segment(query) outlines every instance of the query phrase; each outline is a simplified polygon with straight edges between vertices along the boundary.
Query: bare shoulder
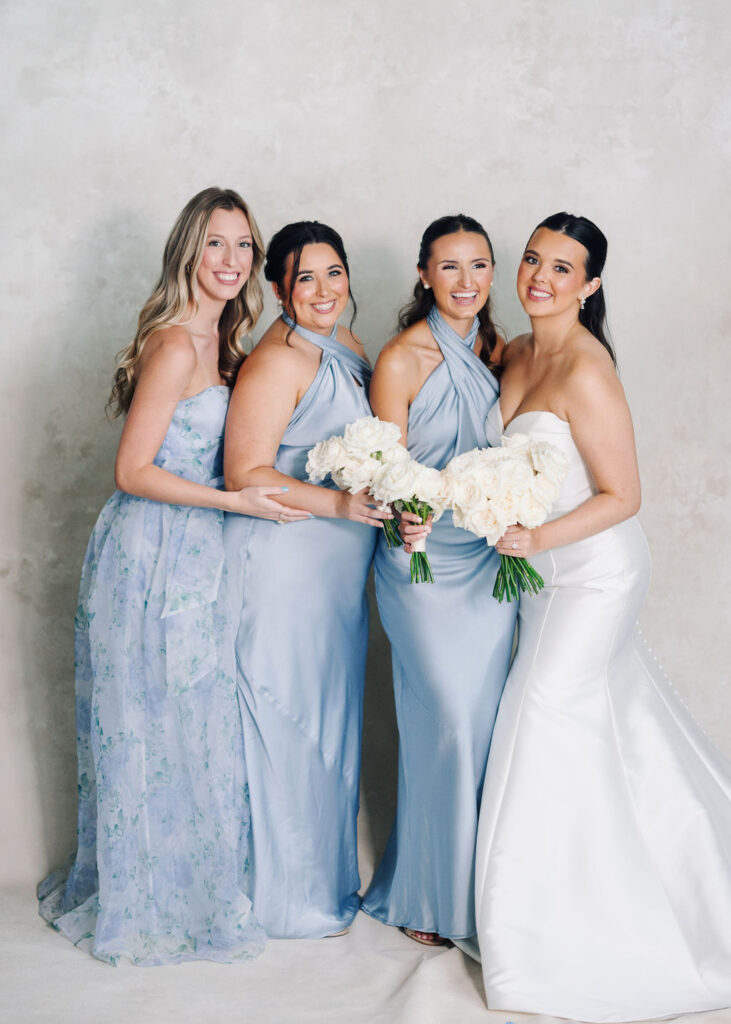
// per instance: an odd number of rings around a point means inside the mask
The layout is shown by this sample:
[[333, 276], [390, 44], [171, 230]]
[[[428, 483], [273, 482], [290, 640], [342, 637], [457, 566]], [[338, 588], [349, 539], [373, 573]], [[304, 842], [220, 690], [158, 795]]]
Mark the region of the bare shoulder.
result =
[[280, 321], [275, 321], [266, 332], [243, 362], [236, 381], [256, 379], [261, 382], [271, 378], [281, 382], [296, 381], [303, 373], [307, 373], [311, 363], [299, 348], [287, 343], [288, 327]]
[[389, 340], [383, 348], [379, 360], [383, 355], [396, 370], [400, 367], [412, 366], [429, 354], [439, 353], [439, 349], [425, 321], [422, 320], [408, 327]]
[[198, 361], [198, 354], [192, 339], [187, 329], [180, 325], [172, 325], [158, 329], [151, 334], [145, 343], [140, 360], [142, 368], [152, 360], [159, 361], [164, 360], [167, 365], [173, 363], [177, 367], [182, 368], [189, 366], [192, 372]]
[[565, 369], [565, 377], [568, 384], [577, 387], [581, 387], [602, 382], [608, 385], [615, 384], [620, 387], [616, 368], [608, 351], [597, 340], [587, 333], [585, 337], [580, 338], [567, 354]]

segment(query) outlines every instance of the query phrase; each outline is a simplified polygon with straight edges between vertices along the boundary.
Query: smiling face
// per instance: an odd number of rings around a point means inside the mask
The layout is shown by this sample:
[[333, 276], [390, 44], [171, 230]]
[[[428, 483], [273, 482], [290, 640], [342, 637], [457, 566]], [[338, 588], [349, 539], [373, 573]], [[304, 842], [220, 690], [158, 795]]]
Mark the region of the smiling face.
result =
[[[293, 253], [288, 256], [282, 291], [275, 285], [274, 290], [277, 298], [286, 304], [287, 311], [296, 321], [298, 325], [321, 334], [329, 334], [346, 307], [349, 299], [349, 281], [344, 265], [335, 250], [326, 243], [306, 244], [302, 249], [295, 281], [291, 282], [292, 275]], [[287, 300], [291, 287], [291, 298], [287, 304]]]
[[477, 232], [461, 231], [439, 237], [432, 244], [426, 268], [418, 268], [422, 283], [432, 289], [436, 306], [447, 323], [463, 336], [467, 334], [474, 318], [487, 302], [494, 272], [492, 256], [487, 239]]
[[240, 291], [250, 275], [254, 252], [251, 230], [247, 218], [240, 209], [228, 210], [219, 208], [214, 210], [209, 220], [202, 257], [196, 275], [201, 294], [217, 302], [233, 299]]
[[518, 297], [530, 317], [541, 317], [555, 315], [578, 315], [582, 298], [587, 298], [601, 286], [600, 277], [587, 280], [586, 273], [587, 250], [582, 244], [565, 234], [541, 227], [530, 238], [519, 267], [517, 281]]

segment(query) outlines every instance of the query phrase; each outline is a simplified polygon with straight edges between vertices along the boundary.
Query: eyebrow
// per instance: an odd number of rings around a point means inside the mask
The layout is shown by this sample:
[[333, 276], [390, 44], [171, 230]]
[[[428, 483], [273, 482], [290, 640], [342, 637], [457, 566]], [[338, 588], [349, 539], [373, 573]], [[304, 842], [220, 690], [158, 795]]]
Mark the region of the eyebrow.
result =
[[[480, 262], [489, 261], [490, 257], [486, 255], [482, 256], [477, 256], [470, 258], [467, 262]], [[459, 262], [459, 260], [456, 256], [455, 258], [445, 258], [437, 262], [439, 266], [444, 263], [452, 263]]]
[[[344, 265], [338, 262], [327, 267], [327, 270], [335, 269], [339, 268], [344, 269]], [[314, 270], [299, 268], [297, 274], [310, 274], [314, 273]]]
[[[213, 232], [209, 232], [207, 237], [212, 238], [225, 238], [225, 236], [219, 233]], [[252, 239], [252, 234], [243, 234], [245, 235], [238, 236], [238, 240], [247, 239]]]
[[[574, 269], [573, 265], [567, 260], [558, 258], [553, 260], [551, 262], [562, 264]], [[539, 252], [538, 254], [535, 250], [529, 249], [524, 250], [524, 255], [531, 255], [539, 257]]]

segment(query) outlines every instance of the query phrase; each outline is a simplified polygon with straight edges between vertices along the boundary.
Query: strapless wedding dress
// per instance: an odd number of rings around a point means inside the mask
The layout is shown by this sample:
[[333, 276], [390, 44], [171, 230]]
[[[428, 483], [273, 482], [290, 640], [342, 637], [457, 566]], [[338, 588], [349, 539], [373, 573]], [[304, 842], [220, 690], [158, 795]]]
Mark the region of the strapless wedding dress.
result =
[[[537, 555], [531, 560], [546, 582], [544, 591], [520, 600], [518, 651], [504, 692], [493, 737], [481, 807], [476, 864], [477, 925], [488, 1008], [536, 1012], [594, 1022], [637, 1020], [731, 1005], [731, 767], [693, 721], [634, 627], [650, 581], [650, 557], [644, 534], [634, 518], [587, 539]], [[549, 412], [527, 412], [515, 418], [504, 433], [525, 433], [560, 446], [570, 463], [553, 517], [568, 512], [596, 492], [591, 476], [572, 438], [569, 424]], [[503, 429], [498, 403], [488, 417], [488, 436], [493, 445]]]

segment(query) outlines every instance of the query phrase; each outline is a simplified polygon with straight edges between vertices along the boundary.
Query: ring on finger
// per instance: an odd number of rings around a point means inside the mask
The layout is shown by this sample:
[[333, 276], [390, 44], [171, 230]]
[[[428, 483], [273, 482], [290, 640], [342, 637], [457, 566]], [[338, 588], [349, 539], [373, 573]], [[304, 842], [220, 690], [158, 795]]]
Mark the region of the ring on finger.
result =
[[513, 541], [511, 545], [511, 549], [515, 550], [518, 546], [517, 541]]

